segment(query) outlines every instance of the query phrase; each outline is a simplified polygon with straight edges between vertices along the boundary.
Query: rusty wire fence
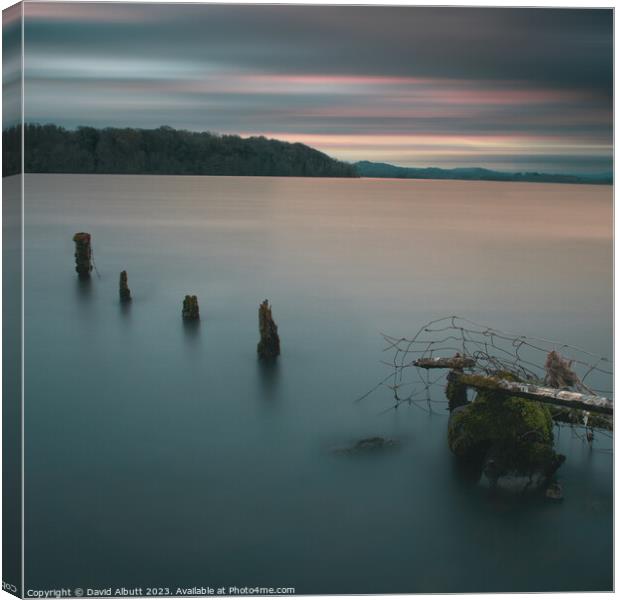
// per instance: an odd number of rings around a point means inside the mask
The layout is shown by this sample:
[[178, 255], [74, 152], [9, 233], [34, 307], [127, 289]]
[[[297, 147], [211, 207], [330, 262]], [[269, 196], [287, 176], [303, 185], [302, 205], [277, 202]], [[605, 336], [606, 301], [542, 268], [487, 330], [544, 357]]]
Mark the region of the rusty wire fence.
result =
[[387, 346], [383, 349], [391, 358], [381, 361], [389, 370], [387, 376], [358, 400], [362, 400], [381, 389], [390, 389], [391, 404], [386, 411], [398, 408], [403, 403], [414, 405], [427, 411], [445, 413], [448, 402], [443, 392], [446, 384], [446, 371], [421, 368], [417, 365], [425, 359], [460, 356], [471, 360], [463, 370], [467, 373], [493, 376], [508, 373], [520, 380], [539, 385], [572, 390], [613, 399], [613, 366], [610, 360], [573, 345], [548, 339], [525, 336], [489, 327], [458, 316], [448, 316], [431, 321], [424, 325], [411, 337], [398, 337], [382, 334]]

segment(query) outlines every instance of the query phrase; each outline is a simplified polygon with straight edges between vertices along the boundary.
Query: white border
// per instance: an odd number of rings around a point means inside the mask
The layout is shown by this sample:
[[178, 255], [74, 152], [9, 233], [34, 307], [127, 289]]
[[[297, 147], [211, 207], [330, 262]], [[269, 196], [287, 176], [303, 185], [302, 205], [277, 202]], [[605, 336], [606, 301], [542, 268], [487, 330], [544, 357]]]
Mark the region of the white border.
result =
[[[133, 0], [126, 2], [119, 0], [103, 0], [109, 3], [215, 4], [285, 4], [348, 5], [423, 6], [465, 7], [478, 7], [561, 8], [610, 8], [616, 10], [616, 0], [598, 0], [590, 6], [586, 0], [579, 2], [572, 0], [541, 0], [534, 2], [523, 2], [497, 1], [492, 3], [478, 0], [443, 2], [435, 0], [398, 0], [367, 2], [351, 0], [340, 0], [332, 2], [325, 0], [316, 0], [312, 2], [301, 0], [288, 0], [284, 2], [275, 2], [271, 0], [245, 0], [241, 2], [233, 2], [229, 0], [219, 0], [215, 2], [191, 2], [180, 0]], [[21, 333], [22, 337], [21, 360], [22, 405], [21, 410], [22, 445], [21, 449], [22, 471], [21, 491], [22, 495], [22, 516], [24, 509], [25, 490], [24, 485], [25, 448], [24, 439], [25, 362], [24, 323], [24, 252], [25, 238], [24, 219], [25, 215], [24, 204], [25, 193], [24, 154], [22, 150], [22, 197], [21, 201], [22, 217], [22, 252], [21, 256], [22, 272], [22, 282]], [[615, 163], [615, 147], [619, 140], [614, 118], [614, 324], [614, 390], [618, 388], [620, 377], [616, 364], [615, 342], [620, 338], [620, 325], [617, 318], [618, 310], [615, 300], [618, 296], [618, 282], [615, 276], [618, 263], [619, 253], [615, 240], [615, 234], [618, 223], [618, 215], [615, 209], [615, 192], [618, 173]], [[22, 3], [21, 20], [22, 18], [21, 90], [22, 149], [24, 142], [25, 100], [24, 87], [24, 3]], [[614, 455], [614, 579], [620, 563], [615, 548], [617, 526], [615, 515], [619, 500], [617, 496], [615, 484], [618, 480], [618, 466]], [[615, 76], [619, 50], [616, 42], [614, 13], [614, 117], [618, 103], [618, 88]], [[25, 594], [25, 577], [24, 520], [22, 517], [22, 589]], [[433, 596], [424, 594], [400, 595], [377, 595], [373, 597], [391, 599], [411, 596], [424, 600]], [[469, 594], [470, 597], [490, 599], [501, 598], [505, 594]], [[588, 598], [611, 597], [612, 593], [588, 593], [579, 595]], [[0, 0], [0, 8], [5, 9], [17, 3], [10, 0]], [[564, 599], [567, 594], [544, 594], [552, 600]], [[61, 0], [65, 2], [86, 3], [84, 2], [101, 2], [101, 0]], [[306, 598], [316, 598], [326, 600], [338, 596], [306, 596]], [[2, 590], [0, 600], [15, 597]], [[526, 597], [528, 594], [509, 594], [514, 597]], [[0, 363], [0, 377], [3, 371]], [[24, 0], [30, 3], [37, 0]], [[575, 538], [576, 545], [581, 542]], [[2, 552], [0, 544], [0, 562]]]

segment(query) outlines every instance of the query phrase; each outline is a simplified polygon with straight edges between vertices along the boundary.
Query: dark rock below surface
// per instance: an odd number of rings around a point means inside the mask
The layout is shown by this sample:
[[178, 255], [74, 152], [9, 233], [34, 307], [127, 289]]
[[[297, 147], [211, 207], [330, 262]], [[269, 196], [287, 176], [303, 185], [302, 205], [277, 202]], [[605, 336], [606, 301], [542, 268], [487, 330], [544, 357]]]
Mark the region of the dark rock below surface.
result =
[[334, 454], [341, 454], [352, 455], [379, 452], [391, 449], [395, 449], [400, 444], [395, 440], [377, 436], [362, 439], [351, 446], [334, 450]]

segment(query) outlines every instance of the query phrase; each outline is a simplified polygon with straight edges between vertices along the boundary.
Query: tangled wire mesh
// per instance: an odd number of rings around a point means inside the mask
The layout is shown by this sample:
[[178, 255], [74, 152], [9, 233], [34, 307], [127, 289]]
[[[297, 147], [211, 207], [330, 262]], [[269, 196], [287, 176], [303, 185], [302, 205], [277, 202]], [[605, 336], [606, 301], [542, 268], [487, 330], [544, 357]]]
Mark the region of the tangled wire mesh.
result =
[[431, 388], [445, 386], [445, 372], [422, 368], [418, 365], [426, 359], [457, 356], [463, 360], [463, 372], [490, 376], [509, 373], [520, 380], [538, 385], [570, 390], [612, 398], [612, 367], [608, 359], [572, 345], [541, 338], [523, 336], [482, 325], [458, 316], [448, 316], [431, 321], [420, 328], [413, 337], [395, 337], [383, 334], [386, 344], [384, 351], [392, 353], [391, 360], [381, 362], [391, 369], [387, 376], [358, 400], [365, 398], [381, 387], [387, 387], [392, 391], [394, 402], [387, 411], [396, 408], [403, 403], [413, 404], [433, 413], [433, 404], [447, 404], [446, 396], [434, 397], [431, 393]]

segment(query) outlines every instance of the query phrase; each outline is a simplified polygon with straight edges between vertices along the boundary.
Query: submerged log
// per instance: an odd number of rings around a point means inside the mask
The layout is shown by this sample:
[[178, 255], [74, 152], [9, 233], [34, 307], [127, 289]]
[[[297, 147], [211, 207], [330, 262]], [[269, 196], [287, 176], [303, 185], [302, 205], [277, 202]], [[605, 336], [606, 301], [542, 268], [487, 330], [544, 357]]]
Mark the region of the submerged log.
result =
[[183, 319], [188, 320], [199, 320], [200, 317], [199, 312], [198, 300], [196, 295], [186, 295], [183, 302], [182, 315]]
[[416, 360], [412, 363], [412, 366], [427, 369], [454, 369], [461, 370], [465, 368], [473, 368], [476, 364], [476, 360], [470, 357], [461, 356], [457, 354], [453, 357], [447, 358], [443, 357], [423, 358]]
[[552, 419], [556, 422], [571, 425], [585, 426], [589, 429], [600, 429], [609, 431], [613, 431], [613, 416], [576, 409], [559, 406], [554, 406], [551, 411]]
[[75, 269], [80, 278], [88, 278], [93, 268], [92, 259], [91, 236], [89, 233], [83, 232], [78, 232], [73, 236], [73, 240], [75, 243]]
[[274, 359], [280, 354], [280, 340], [277, 326], [274, 321], [272, 315], [272, 311], [270, 306], [268, 300], [264, 300], [259, 307], [259, 326], [260, 340], [257, 346], [257, 351], [260, 358], [269, 360]]
[[127, 273], [124, 269], [120, 274], [119, 287], [119, 294], [121, 302], [126, 302], [131, 301], [131, 295], [130, 290], [128, 286], [128, 280]]
[[448, 379], [454, 383], [461, 384], [480, 390], [486, 390], [501, 394], [540, 402], [609, 415], [613, 415], [613, 400], [600, 396], [540, 386], [528, 383], [511, 381], [489, 376], [467, 374], [451, 371], [448, 375]]

